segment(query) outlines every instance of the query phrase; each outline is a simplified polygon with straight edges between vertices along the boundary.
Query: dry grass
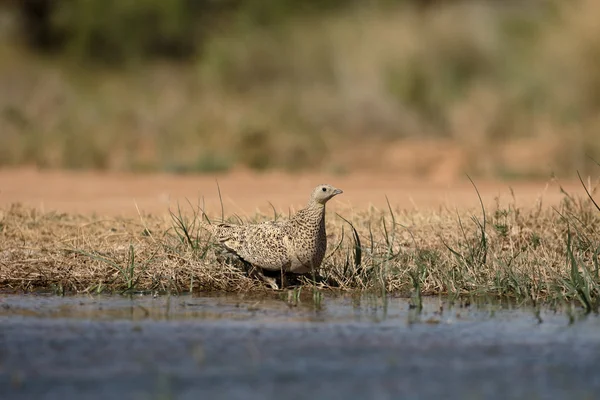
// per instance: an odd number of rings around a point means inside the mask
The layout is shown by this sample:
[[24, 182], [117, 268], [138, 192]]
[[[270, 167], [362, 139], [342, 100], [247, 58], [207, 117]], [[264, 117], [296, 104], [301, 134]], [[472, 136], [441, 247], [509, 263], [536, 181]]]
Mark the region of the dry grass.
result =
[[[600, 210], [589, 197], [577, 198], [565, 192], [564, 202], [557, 208], [544, 207], [542, 202], [526, 208], [513, 204], [499, 205], [490, 210], [459, 211], [444, 209], [428, 212], [390, 209], [344, 210], [338, 215], [328, 215], [329, 253], [318, 274], [323, 278], [316, 284], [303, 277], [303, 283], [314, 288], [365, 291], [415, 296], [416, 302], [423, 295], [475, 296], [482, 295], [541, 302], [577, 300], [589, 311], [598, 309], [600, 292], [599, 259]], [[70, 292], [88, 293], [142, 291], [179, 293], [190, 291], [269, 291], [260, 281], [249, 277], [239, 268], [218, 260], [206, 232], [200, 226], [201, 220], [198, 208], [190, 205], [165, 217], [141, 216], [137, 219], [108, 219], [42, 212], [16, 205], [0, 211], [0, 289], [14, 291], [51, 290], [60, 294]], [[265, 220], [273, 216], [256, 215], [245, 220]]]

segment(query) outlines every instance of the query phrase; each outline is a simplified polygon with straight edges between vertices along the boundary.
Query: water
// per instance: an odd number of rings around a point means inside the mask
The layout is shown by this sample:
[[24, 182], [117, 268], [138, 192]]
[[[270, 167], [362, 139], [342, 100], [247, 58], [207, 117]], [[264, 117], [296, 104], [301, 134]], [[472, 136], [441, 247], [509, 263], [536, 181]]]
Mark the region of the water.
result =
[[268, 398], [319, 399], [592, 399], [600, 396], [600, 319], [596, 316], [581, 317], [572, 324], [567, 315], [546, 310], [537, 315], [531, 309], [485, 304], [463, 307], [436, 299], [426, 299], [422, 314], [410, 309], [406, 299], [388, 298], [325, 297], [319, 304], [306, 292], [301, 303], [293, 307], [276, 297], [265, 298], [232, 296], [179, 297], [123, 296], [61, 297], [37, 295], [0, 295], [0, 399], [122, 398], [127, 399], [263, 399]]

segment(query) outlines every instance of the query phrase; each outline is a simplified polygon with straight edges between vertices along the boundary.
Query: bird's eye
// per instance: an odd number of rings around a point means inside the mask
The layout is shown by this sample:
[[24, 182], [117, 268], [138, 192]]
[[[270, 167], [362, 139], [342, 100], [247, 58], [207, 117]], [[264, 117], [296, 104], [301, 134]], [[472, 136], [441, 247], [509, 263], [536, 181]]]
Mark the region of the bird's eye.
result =
[[323, 192], [326, 192], [327, 190], [324, 186], [322, 189]]

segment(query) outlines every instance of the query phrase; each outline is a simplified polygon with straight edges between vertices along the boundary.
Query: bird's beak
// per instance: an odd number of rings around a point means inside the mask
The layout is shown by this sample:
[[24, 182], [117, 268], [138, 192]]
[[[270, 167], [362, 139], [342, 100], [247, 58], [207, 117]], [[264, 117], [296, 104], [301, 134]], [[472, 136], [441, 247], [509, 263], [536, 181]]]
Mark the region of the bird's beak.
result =
[[334, 195], [342, 194], [344, 192], [340, 189], [335, 189], [334, 191]]

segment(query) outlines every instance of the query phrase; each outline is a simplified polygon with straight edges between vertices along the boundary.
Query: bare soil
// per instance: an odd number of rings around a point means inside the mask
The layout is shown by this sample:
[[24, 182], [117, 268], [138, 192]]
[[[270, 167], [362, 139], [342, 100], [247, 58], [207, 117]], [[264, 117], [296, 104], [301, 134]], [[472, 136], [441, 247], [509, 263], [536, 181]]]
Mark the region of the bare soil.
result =
[[[321, 174], [289, 174], [274, 172], [260, 174], [241, 170], [224, 174], [208, 175], [185, 175], [88, 172], [37, 170], [32, 168], [0, 169], [0, 209], [17, 202], [44, 211], [57, 211], [76, 214], [91, 214], [111, 216], [134, 216], [140, 213], [162, 215], [168, 212], [169, 207], [186, 206], [188, 200], [195, 204], [203, 201], [209, 214], [221, 213], [217, 181], [220, 188], [226, 214], [253, 214], [258, 210], [269, 212], [272, 204], [278, 211], [285, 211], [303, 206], [312, 187], [322, 183], [329, 183], [344, 190], [344, 194], [332, 201], [331, 208], [345, 208], [364, 209], [370, 206], [387, 207], [386, 196], [391, 204], [402, 209], [425, 210], [443, 207], [463, 209], [477, 207], [479, 202], [476, 192], [468, 179], [450, 179], [445, 182], [397, 176], [390, 174], [359, 174], [343, 175]], [[560, 186], [570, 193], [584, 194], [581, 184], [575, 180], [566, 182], [550, 180], [544, 181], [495, 181], [474, 179], [486, 206], [493, 205], [499, 196], [501, 202], [512, 201], [511, 188], [519, 207], [529, 208], [535, 206], [541, 198], [545, 206], [558, 204], [565, 197], [560, 191]]]

